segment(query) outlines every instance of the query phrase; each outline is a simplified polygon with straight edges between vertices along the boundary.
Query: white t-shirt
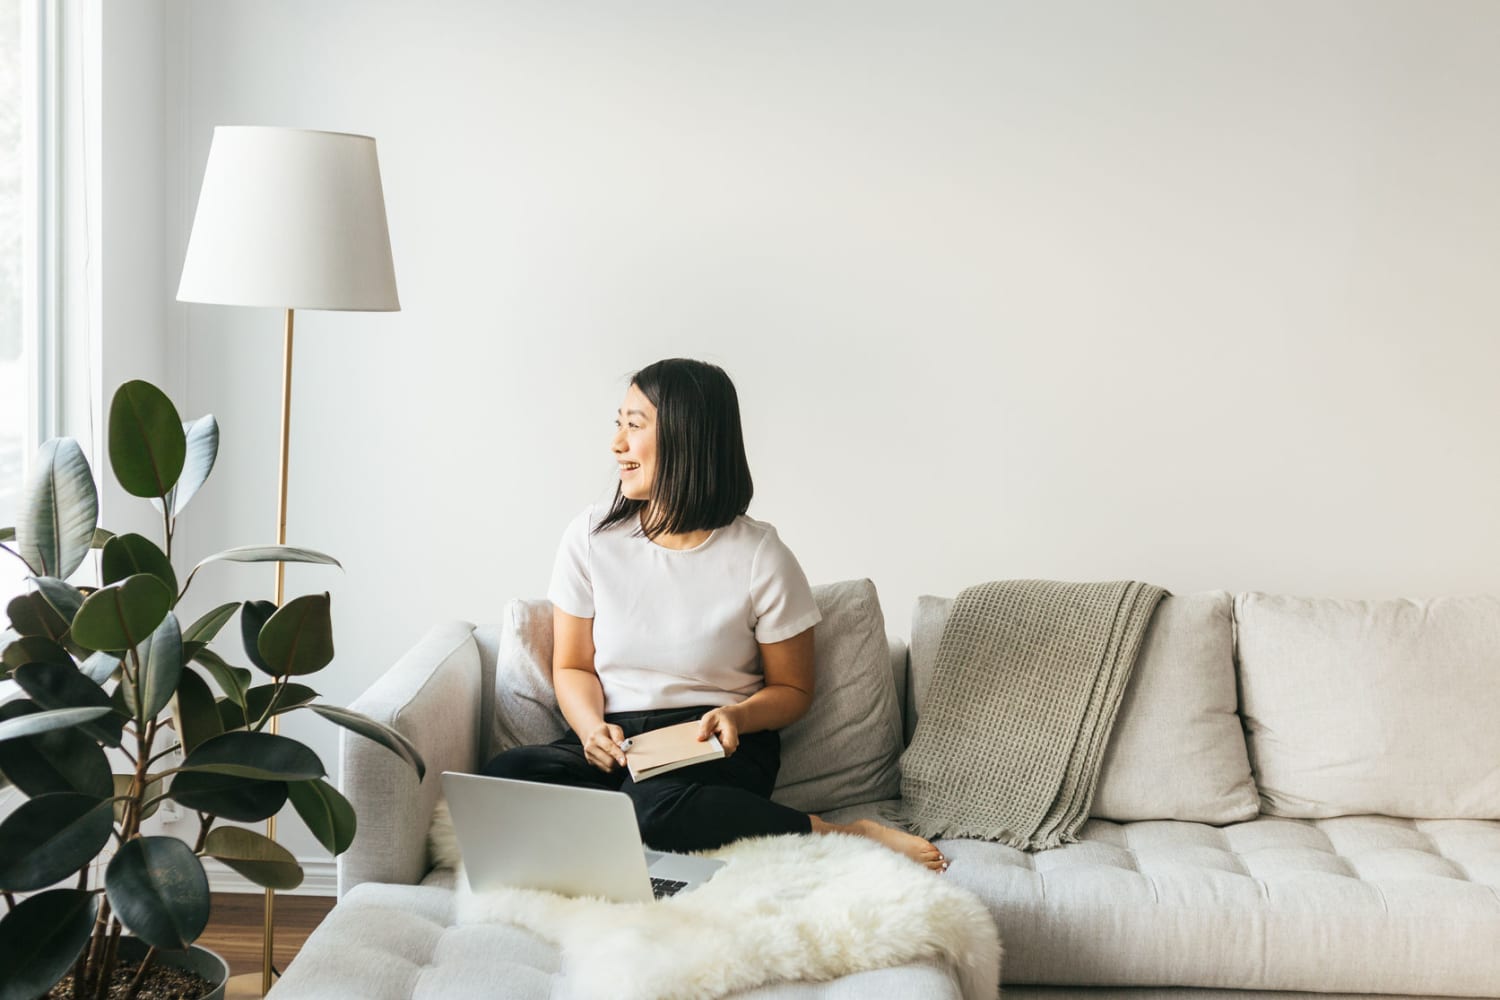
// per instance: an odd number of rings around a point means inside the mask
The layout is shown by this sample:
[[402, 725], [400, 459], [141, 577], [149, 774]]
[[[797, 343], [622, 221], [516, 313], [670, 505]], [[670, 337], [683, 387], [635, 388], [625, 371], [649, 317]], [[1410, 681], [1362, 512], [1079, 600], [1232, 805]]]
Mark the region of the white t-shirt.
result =
[[608, 506], [592, 505], [570, 523], [559, 547], [548, 595], [555, 607], [578, 618], [593, 618], [594, 665], [604, 690], [606, 713], [737, 704], [765, 686], [757, 644], [788, 640], [822, 619], [801, 566], [771, 525], [741, 515], [693, 549], [673, 550], [656, 544], [637, 532], [638, 522], [631, 518], [595, 535], [591, 529], [607, 515]]

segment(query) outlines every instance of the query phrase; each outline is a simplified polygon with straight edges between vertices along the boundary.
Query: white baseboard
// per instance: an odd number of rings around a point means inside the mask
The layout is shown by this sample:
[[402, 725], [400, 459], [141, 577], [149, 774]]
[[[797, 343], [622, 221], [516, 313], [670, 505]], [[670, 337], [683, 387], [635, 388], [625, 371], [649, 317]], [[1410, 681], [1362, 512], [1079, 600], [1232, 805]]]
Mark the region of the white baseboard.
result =
[[[296, 889], [284, 892], [278, 891], [277, 895], [322, 896], [336, 896], [336, 862], [329, 859], [310, 859], [298, 858], [298, 862], [304, 870], [303, 883]], [[211, 858], [202, 858], [203, 866], [207, 875], [211, 892], [236, 893], [264, 893], [264, 889], [240, 875], [221, 862]]]

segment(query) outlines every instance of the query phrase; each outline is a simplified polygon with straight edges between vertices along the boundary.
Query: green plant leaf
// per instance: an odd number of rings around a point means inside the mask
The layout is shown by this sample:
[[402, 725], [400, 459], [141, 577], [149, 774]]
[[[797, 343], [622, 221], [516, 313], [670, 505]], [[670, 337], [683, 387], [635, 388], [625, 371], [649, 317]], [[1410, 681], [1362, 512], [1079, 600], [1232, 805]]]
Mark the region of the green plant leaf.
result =
[[240, 614], [241, 634], [243, 646], [252, 664], [264, 672], [271, 673], [270, 669], [261, 655], [258, 646], [259, 635], [267, 621], [274, 615], [277, 609], [273, 602], [261, 600], [244, 601]]
[[207, 643], [212, 641], [223, 627], [240, 607], [242, 602], [229, 602], [219, 606], [203, 615], [184, 631], [182, 636], [184, 643]]
[[283, 545], [236, 546], [209, 556], [196, 565], [194, 571], [215, 561], [225, 561], [255, 563], [275, 562], [303, 563], [329, 565], [343, 568], [337, 559], [315, 550]]
[[351, 845], [357, 831], [357, 820], [353, 807], [337, 789], [325, 780], [288, 783], [287, 789], [294, 808], [315, 837], [335, 856], [344, 852]]
[[[126, 704], [136, 718], [143, 721], [154, 718], [171, 700], [183, 672], [182, 644], [178, 623], [174, 614], [169, 611], [155, 631], [137, 650], [139, 670], [135, 685], [126, 687]], [[142, 704], [133, 704], [137, 694]]]
[[86, 867], [106, 845], [113, 830], [113, 818], [109, 801], [75, 793], [55, 793], [33, 798], [23, 803], [0, 824], [0, 889], [13, 892], [30, 892], [48, 887]]
[[319, 693], [304, 685], [291, 682], [282, 687], [274, 707], [267, 716], [266, 710], [278, 685], [271, 683], [250, 688], [246, 693], [243, 707], [227, 700], [219, 704], [219, 716], [226, 730], [246, 727], [254, 724], [264, 716], [268, 717], [281, 714], [305, 705], [319, 697]]
[[[74, 791], [97, 798], [110, 797], [112, 786], [110, 768], [104, 750], [92, 739], [75, 728], [60, 728], [0, 742], [0, 771], [24, 794], [34, 797], [54, 792]], [[0, 726], [43, 713], [30, 699], [19, 698], [0, 705]]]
[[31, 663], [51, 663], [67, 666], [73, 666], [73, 660], [62, 647], [52, 640], [43, 636], [24, 636], [7, 645], [0, 657], [12, 670]]
[[0, 1000], [29, 1000], [46, 994], [67, 972], [87, 943], [97, 916], [98, 899], [94, 894], [79, 889], [54, 889], [24, 899], [0, 921], [0, 968], [6, 971], [0, 979]]
[[334, 657], [330, 595], [323, 593], [298, 597], [280, 608], [261, 629], [257, 642], [266, 670], [274, 676], [301, 675], [313, 673], [328, 665]]
[[288, 781], [309, 780], [325, 776], [326, 772], [316, 753], [304, 745], [287, 737], [263, 732], [229, 732], [203, 742], [189, 755], [181, 766], [183, 772], [201, 771], [264, 780]]
[[149, 539], [139, 534], [115, 535], [104, 547], [101, 556], [103, 582], [107, 585], [116, 583], [133, 575], [147, 574], [157, 577], [175, 596], [177, 592], [177, 582], [175, 573], [166, 555]]
[[208, 649], [201, 649], [193, 654], [193, 660], [204, 666], [227, 697], [238, 705], [244, 705], [246, 693], [253, 678], [252, 672], [245, 668], [232, 666], [225, 661], [216, 653]]
[[112, 908], [125, 927], [148, 944], [163, 949], [183, 950], [195, 940], [207, 924], [210, 908], [209, 885], [200, 861], [184, 842], [174, 837], [157, 836], [132, 839], [121, 846], [106, 870], [105, 889]]
[[185, 772], [174, 775], [170, 789], [171, 798], [187, 808], [239, 822], [258, 822], [278, 813], [287, 801], [287, 783], [280, 781], [261, 781], [214, 773]]
[[39, 592], [50, 608], [63, 620], [70, 625], [85, 596], [79, 589], [58, 578], [45, 576], [32, 578]]
[[226, 698], [219, 698], [216, 704], [216, 709], [223, 731], [227, 732], [247, 729], [249, 724], [243, 707]]
[[[116, 799], [113, 803], [112, 815], [115, 822], [119, 823], [123, 822], [126, 802], [118, 800], [120, 796], [128, 796], [135, 777], [130, 774], [116, 774], [112, 776]], [[141, 799], [143, 803], [160, 795], [165, 781], [165, 776], [148, 775], [148, 781]], [[149, 818], [158, 811], [160, 803], [156, 802], [146, 807], [142, 813], [142, 818]]]
[[16, 550], [37, 576], [49, 576], [65, 579], [74, 572], [87, 556], [98, 516], [98, 499], [90, 468], [78, 443], [69, 437], [47, 441], [39, 451], [21, 501], [16, 529]]
[[258, 563], [271, 562], [304, 563], [330, 565], [342, 568], [340, 563], [332, 557], [314, 550], [283, 545], [238, 546], [212, 555], [199, 562], [190, 573], [182, 589], [184, 593], [197, 572], [210, 563], [222, 561]]
[[107, 652], [98, 651], [91, 654], [80, 666], [81, 672], [101, 686], [111, 678], [119, 668], [121, 661], [120, 657]]
[[310, 710], [341, 726], [378, 743], [408, 762], [415, 769], [419, 781], [425, 777], [425, 763], [414, 745], [404, 736], [395, 730], [361, 714], [347, 709], [324, 705], [310, 705]]
[[153, 632], [164, 620], [175, 596], [159, 578], [149, 574], [137, 574], [116, 585], [98, 590], [85, 599], [73, 622], [72, 638], [90, 650], [122, 651], [135, 647]]
[[12, 627], [22, 636], [43, 636], [58, 641], [68, 632], [68, 623], [50, 605], [40, 593], [27, 593], [15, 597], [7, 604], [7, 614]]
[[176, 692], [173, 706], [174, 726], [185, 754], [190, 752], [205, 740], [220, 735], [223, 731], [214, 696], [205, 681], [194, 670], [183, 670]]
[[90, 547], [93, 549], [101, 549], [110, 539], [114, 537], [114, 533], [104, 528], [96, 528], [92, 536]]
[[111, 708], [107, 705], [103, 707], [77, 707], [39, 711], [23, 716], [0, 721], [0, 743], [91, 722], [111, 713]]
[[0, 529], [0, 543], [14, 540], [15, 536], [15, 531], [14, 527], [4, 527]]
[[185, 460], [180, 479], [167, 495], [165, 504], [159, 498], [152, 498], [151, 502], [159, 513], [170, 508], [172, 518], [177, 517], [207, 479], [215, 462], [219, 441], [219, 429], [215, 418], [210, 414], [193, 421], [183, 423], [186, 450]]
[[255, 884], [268, 888], [284, 891], [297, 888], [303, 880], [303, 871], [293, 855], [285, 848], [262, 834], [239, 827], [226, 826], [213, 829], [206, 839], [204, 846], [205, 853], [219, 860]]
[[126, 492], [138, 497], [165, 497], [177, 482], [183, 469], [186, 452], [186, 438], [178, 413], [171, 402], [159, 389], [147, 382], [136, 380], [122, 384], [113, 397], [109, 416], [108, 447], [111, 465], [117, 479]]
[[[120, 746], [123, 719], [115, 713], [109, 696], [95, 683], [73, 666], [54, 663], [30, 663], [13, 671], [14, 679], [36, 704], [45, 710], [100, 710], [97, 717], [76, 723], [80, 730], [108, 747]], [[44, 712], [27, 718], [36, 719], [48, 713]], [[0, 723], [1, 728], [16, 723]]]
[[[303, 684], [291, 682], [282, 687], [270, 712], [271, 715], [278, 715], [310, 703], [319, 697], [319, 693]], [[253, 723], [265, 714], [277, 685], [267, 684], [249, 689], [246, 694], [245, 714], [249, 722]]]

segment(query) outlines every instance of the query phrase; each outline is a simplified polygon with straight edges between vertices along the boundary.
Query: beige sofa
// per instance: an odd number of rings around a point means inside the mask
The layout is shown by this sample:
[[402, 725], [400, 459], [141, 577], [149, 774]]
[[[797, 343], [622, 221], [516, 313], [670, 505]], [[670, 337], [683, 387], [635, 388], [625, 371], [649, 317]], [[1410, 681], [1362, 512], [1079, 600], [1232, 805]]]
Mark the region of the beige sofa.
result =
[[[1272, 993], [1500, 997], [1500, 602], [1491, 598], [1358, 602], [1215, 592], [1165, 598], [1152, 621], [1103, 764], [1090, 820], [1077, 844], [1030, 855], [985, 841], [943, 840], [952, 879], [977, 893], [994, 915], [1006, 950], [1002, 978], [1008, 998], [1171, 994], [1204, 999]], [[429, 872], [424, 835], [437, 794], [436, 771], [473, 768], [501, 747], [551, 738], [562, 724], [549, 694], [550, 612], [545, 602], [516, 601], [500, 626], [443, 625], [434, 630], [355, 705], [416, 740], [430, 766], [422, 786], [384, 752], [350, 736], [343, 748], [344, 786], [362, 818], [356, 845], [340, 859], [340, 902], [274, 991], [273, 997], [547, 996], [557, 965], [556, 949], [515, 929], [454, 927], [451, 875]], [[815, 588], [826, 618], [818, 631], [818, 705], [786, 732], [778, 799], [838, 820], [873, 814], [899, 793], [898, 755], [916, 727], [950, 601], [923, 597], [913, 617], [911, 646], [885, 635], [874, 587], [862, 581]], [[741, 995], [754, 998], [958, 997], [950, 970], [929, 963], [877, 971], [825, 984], [781, 984]]]

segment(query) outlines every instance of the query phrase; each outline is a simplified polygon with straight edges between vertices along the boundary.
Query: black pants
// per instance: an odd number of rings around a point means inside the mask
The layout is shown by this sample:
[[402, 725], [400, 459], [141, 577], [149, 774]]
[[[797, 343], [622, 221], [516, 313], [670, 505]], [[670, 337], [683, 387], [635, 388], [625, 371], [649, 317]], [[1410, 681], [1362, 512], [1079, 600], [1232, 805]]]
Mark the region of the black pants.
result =
[[[624, 767], [607, 773], [588, 763], [579, 737], [572, 732], [548, 745], [521, 746], [500, 753], [481, 772], [488, 776], [621, 791], [633, 800], [642, 840], [656, 850], [683, 852], [715, 848], [742, 837], [770, 834], [811, 832], [811, 821], [805, 813], [769, 801], [779, 767], [780, 742], [778, 732], [767, 731], [741, 735], [738, 749], [732, 756], [683, 768], [636, 783]], [[651, 730], [701, 718], [711, 707], [608, 714], [605, 721], [622, 727], [626, 738]]]

